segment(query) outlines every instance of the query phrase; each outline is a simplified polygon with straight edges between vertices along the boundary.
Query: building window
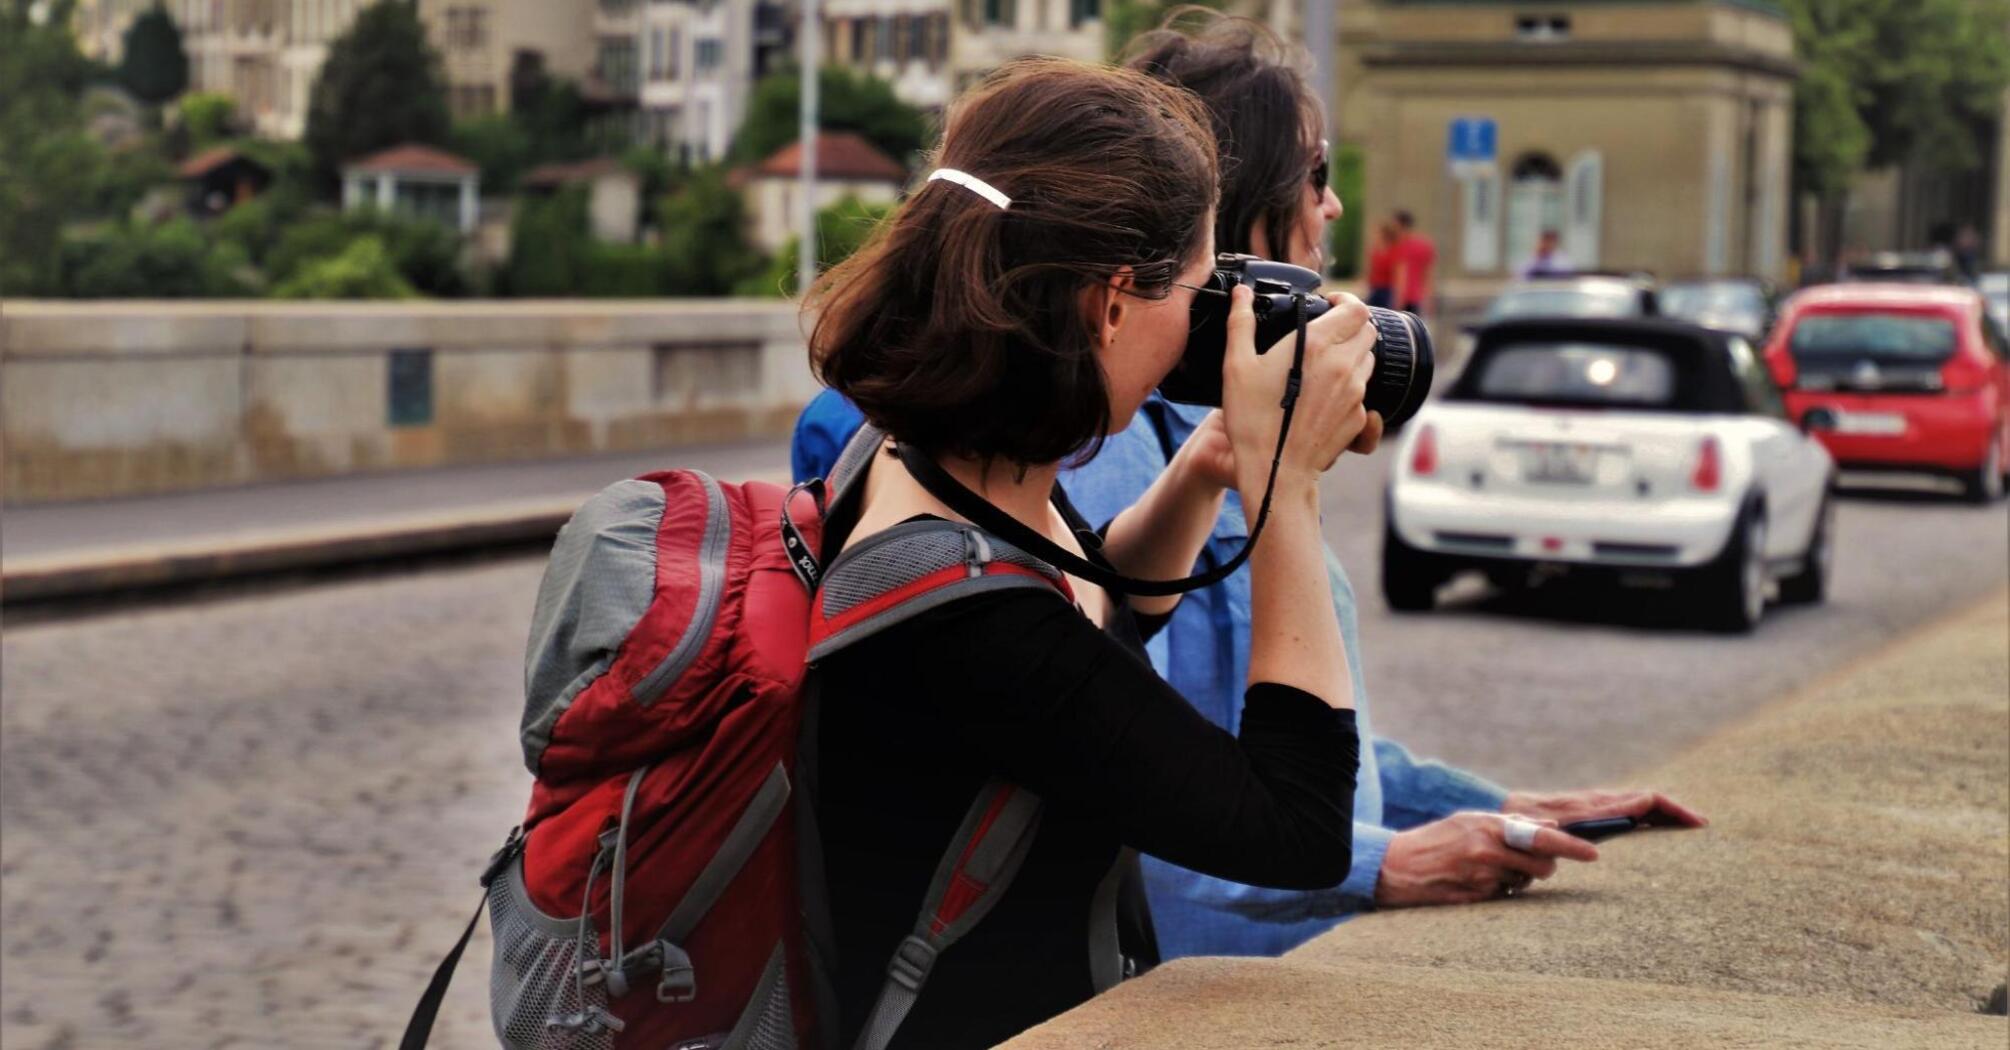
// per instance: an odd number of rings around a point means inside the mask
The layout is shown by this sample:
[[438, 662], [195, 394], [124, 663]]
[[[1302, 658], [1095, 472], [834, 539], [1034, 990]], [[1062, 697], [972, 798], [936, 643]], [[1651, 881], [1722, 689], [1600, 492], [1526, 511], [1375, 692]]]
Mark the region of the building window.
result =
[[932, 35], [929, 51], [929, 63], [931, 70], [938, 69], [947, 61], [950, 33], [949, 16], [945, 14], [937, 14], [929, 16]]
[[449, 49], [461, 51], [477, 50], [486, 46], [488, 9], [482, 7], [462, 6], [448, 8], [446, 15], [446, 41]]
[[675, 80], [680, 76], [681, 62], [681, 30], [673, 26], [669, 32], [667, 47], [666, 66], [666, 79]]
[[909, 37], [910, 17], [904, 14], [898, 14], [891, 19], [892, 50], [892, 60], [897, 63], [904, 63], [909, 57]]
[[431, 424], [434, 418], [433, 373], [433, 352], [429, 349], [393, 349], [388, 356], [387, 419], [390, 426], [421, 426]]
[[696, 53], [695, 62], [697, 70], [704, 72], [715, 70], [720, 64], [724, 53], [721, 41], [716, 38], [701, 38], [696, 43]]
[[882, 17], [874, 20], [875, 38], [874, 49], [876, 61], [897, 60], [895, 49], [895, 25], [892, 18]]
[[597, 63], [599, 78], [616, 91], [634, 91], [639, 72], [636, 40], [632, 37], [623, 36], [603, 38], [600, 42]]
[[652, 81], [664, 80], [665, 68], [665, 58], [664, 53], [665, 37], [662, 29], [660, 27], [649, 30], [649, 67], [648, 78]]
[[863, 64], [871, 62], [867, 20], [862, 18], [850, 19], [850, 54], [853, 62]]
[[1078, 28], [1086, 22], [1097, 21], [1101, 19], [1101, 0], [1070, 0], [1070, 28]]
[[1009, 27], [1016, 25], [1016, 0], [980, 0], [983, 24], [990, 26]]
[[1519, 40], [1533, 42], [1551, 42], [1565, 40], [1570, 36], [1571, 18], [1564, 14], [1517, 15], [1516, 22], [1516, 35]]
[[924, 61], [929, 55], [929, 34], [930, 16], [917, 15], [907, 18], [905, 27], [906, 47], [903, 59], [911, 61]]

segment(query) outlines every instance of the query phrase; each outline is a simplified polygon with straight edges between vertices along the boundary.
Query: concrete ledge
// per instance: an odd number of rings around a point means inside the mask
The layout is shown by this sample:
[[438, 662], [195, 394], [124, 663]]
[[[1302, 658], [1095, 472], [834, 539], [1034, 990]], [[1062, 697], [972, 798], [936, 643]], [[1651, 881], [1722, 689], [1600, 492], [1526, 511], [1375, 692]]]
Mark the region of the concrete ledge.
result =
[[1162, 969], [1020, 1037], [1010, 1047], [1353, 1046], [1674, 1046], [2003, 1047], [2010, 1021], [1977, 1013], [2010, 969], [2010, 594], [2002, 594], [1869, 656], [1709, 740], [1642, 780], [1674, 790], [1714, 818], [1704, 831], [1639, 833], [1604, 843], [1600, 863], [1567, 869], [1521, 898], [1462, 908], [1380, 913], [1344, 925], [1279, 960], [1195, 960]]
[[1490, 1050], [1692, 1050], [1699, 1047], [1846, 1048], [1850, 1050], [2002, 1050], [2006, 1028], [2000, 1019], [1935, 1011], [1807, 1004], [1795, 999], [1599, 980], [1446, 970], [1350, 960], [1330, 962], [1211, 958], [1177, 961], [1003, 1045], [1009, 1050], [1097, 1050], [1291, 1047], [1295, 1050], [1348, 1047], [1483, 1048]]
[[328, 528], [263, 531], [176, 545], [145, 545], [8, 561], [0, 572], [0, 604], [15, 606], [33, 602], [94, 597], [287, 572], [311, 571], [396, 558], [519, 545], [551, 540], [590, 492], [578, 497], [493, 506], [470, 511], [392, 518]]

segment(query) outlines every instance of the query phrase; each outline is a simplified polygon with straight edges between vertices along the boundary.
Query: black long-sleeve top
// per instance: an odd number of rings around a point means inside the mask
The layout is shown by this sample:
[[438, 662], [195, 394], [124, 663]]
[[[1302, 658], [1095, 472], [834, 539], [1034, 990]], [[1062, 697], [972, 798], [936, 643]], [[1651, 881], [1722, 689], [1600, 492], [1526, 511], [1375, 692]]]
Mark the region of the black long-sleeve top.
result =
[[1037, 793], [1043, 801], [1041, 823], [1025, 864], [993, 912], [942, 956], [892, 1046], [899, 1048], [989, 1047], [1092, 996], [1089, 945], [1091, 897], [1125, 845], [1195, 870], [1254, 885], [1309, 889], [1336, 886], [1348, 873], [1358, 743], [1353, 716], [1293, 687], [1260, 683], [1249, 688], [1239, 737], [1231, 736], [1196, 713], [1148, 664], [1128, 612], [1118, 609], [1106, 634], [1056, 593], [1014, 589], [957, 600], [835, 654], [821, 664], [817, 807], [837, 951], [836, 976], [844, 1045], [851, 1045], [884, 984], [887, 959], [914, 924], [935, 865], [983, 783], [998, 776]]

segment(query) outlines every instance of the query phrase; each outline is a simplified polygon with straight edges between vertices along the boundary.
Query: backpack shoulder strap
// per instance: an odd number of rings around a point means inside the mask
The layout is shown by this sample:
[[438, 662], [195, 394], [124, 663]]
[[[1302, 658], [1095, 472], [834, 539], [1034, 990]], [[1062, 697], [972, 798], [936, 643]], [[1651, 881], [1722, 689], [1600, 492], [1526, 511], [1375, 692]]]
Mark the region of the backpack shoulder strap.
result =
[[1013, 588], [1032, 588], [1054, 592], [1072, 604], [1076, 599], [1065, 577], [1051, 565], [971, 525], [939, 519], [925, 519], [894, 525], [847, 548], [829, 564], [812, 599], [808, 659], [812, 663], [920, 614], [971, 594]]
[[981, 789], [937, 867], [912, 933], [899, 944], [888, 966], [886, 982], [858, 1038], [853, 1050], [884, 1050], [913, 1007], [940, 953], [967, 934], [1000, 901], [1029, 852], [1040, 817], [1040, 799], [1030, 792], [998, 779]]

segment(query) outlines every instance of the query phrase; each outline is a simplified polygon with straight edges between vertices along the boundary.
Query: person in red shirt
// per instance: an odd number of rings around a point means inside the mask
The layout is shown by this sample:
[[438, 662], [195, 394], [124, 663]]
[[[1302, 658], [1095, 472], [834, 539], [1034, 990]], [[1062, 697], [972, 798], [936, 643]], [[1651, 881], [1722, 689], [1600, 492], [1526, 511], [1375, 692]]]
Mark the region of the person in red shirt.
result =
[[1368, 257], [1366, 278], [1368, 287], [1367, 305], [1387, 308], [1396, 306], [1397, 243], [1400, 236], [1394, 222], [1386, 221], [1376, 226]]
[[1398, 301], [1401, 310], [1422, 315], [1431, 295], [1437, 250], [1430, 238], [1416, 231], [1414, 217], [1408, 210], [1398, 210], [1394, 217], [1399, 233], [1395, 254], [1398, 272]]

